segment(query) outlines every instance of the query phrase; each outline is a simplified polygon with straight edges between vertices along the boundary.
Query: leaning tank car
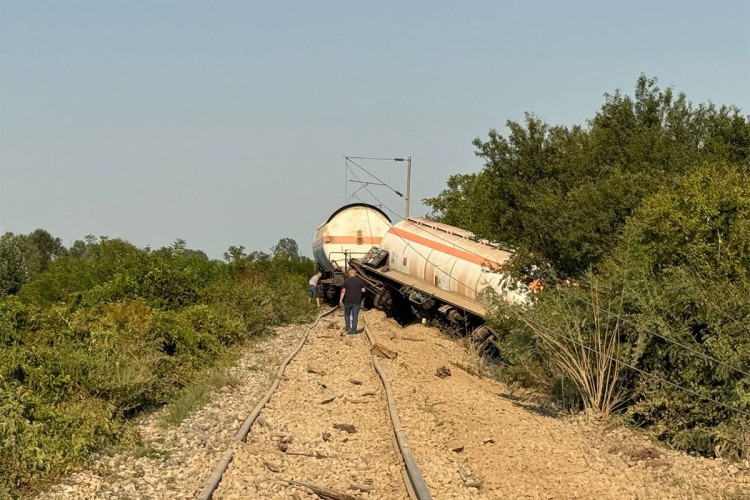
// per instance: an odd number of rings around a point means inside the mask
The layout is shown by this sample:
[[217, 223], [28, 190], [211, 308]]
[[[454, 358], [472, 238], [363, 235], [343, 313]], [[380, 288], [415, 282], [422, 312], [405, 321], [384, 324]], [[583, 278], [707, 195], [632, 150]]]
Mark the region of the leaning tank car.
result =
[[[441, 322], [452, 329], [470, 331], [483, 323], [486, 315], [487, 295], [492, 295], [512, 303], [526, 303], [528, 295], [526, 288], [502, 273], [502, 267], [514, 254], [487, 242], [478, 240], [472, 232], [423, 218], [412, 217], [387, 227], [381, 237], [374, 236], [372, 245], [364, 256], [352, 258], [346, 264], [356, 268], [367, 283], [369, 304], [381, 309], [401, 323], [406, 323], [415, 316]], [[324, 267], [319, 255], [329, 261], [331, 257], [316, 252], [315, 256], [320, 266]], [[335, 215], [347, 216], [340, 209]]]
[[489, 295], [514, 303], [525, 303], [527, 294], [524, 286], [513, 281], [500, 270], [513, 254], [487, 242], [479, 241], [472, 232], [415, 216], [393, 225], [384, 236], [379, 247], [375, 247], [363, 258], [352, 262], [353, 266], [378, 285], [373, 285], [374, 305], [390, 313], [402, 323], [406, 308], [411, 315], [429, 319], [438, 319], [449, 324], [452, 329], [469, 330], [482, 323], [487, 313], [486, 306]]
[[387, 232], [391, 225], [391, 221], [387, 215], [377, 207], [362, 203], [354, 203], [342, 207], [333, 213], [326, 222], [320, 225], [316, 231], [313, 243], [313, 254], [319, 270], [323, 271], [320, 287], [325, 297], [330, 301], [334, 301], [339, 288], [345, 278], [346, 271], [352, 259], [363, 257], [374, 246], [380, 245], [382, 238]]

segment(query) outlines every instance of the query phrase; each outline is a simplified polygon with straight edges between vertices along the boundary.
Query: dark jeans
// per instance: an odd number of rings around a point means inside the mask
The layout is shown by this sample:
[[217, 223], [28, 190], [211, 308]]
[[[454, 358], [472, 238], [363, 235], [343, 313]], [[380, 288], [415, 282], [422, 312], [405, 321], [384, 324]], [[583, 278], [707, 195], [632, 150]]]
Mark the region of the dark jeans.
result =
[[356, 332], [357, 328], [358, 319], [358, 315], [360, 310], [360, 304], [354, 304], [344, 303], [344, 316], [345, 326], [347, 331]]

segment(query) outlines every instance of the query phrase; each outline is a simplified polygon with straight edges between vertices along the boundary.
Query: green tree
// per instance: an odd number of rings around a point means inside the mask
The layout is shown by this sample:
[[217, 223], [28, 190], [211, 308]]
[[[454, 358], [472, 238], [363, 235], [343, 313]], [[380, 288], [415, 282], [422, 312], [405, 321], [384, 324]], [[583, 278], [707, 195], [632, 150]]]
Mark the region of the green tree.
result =
[[23, 285], [28, 279], [29, 274], [18, 237], [12, 233], [6, 232], [0, 239], [0, 297], [17, 293]]
[[655, 80], [643, 76], [637, 80], [634, 98], [618, 92], [605, 96], [605, 102], [586, 128], [549, 125], [528, 113], [524, 124], [508, 121], [508, 137], [490, 129], [487, 140], [475, 139], [476, 154], [485, 161], [484, 168], [478, 173], [450, 177], [446, 191], [424, 201], [439, 220], [471, 230], [480, 236], [535, 256], [538, 265], [549, 263], [564, 276], [579, 276], [591, 267], [598, 265], [618, 241], [626, 220], [646, 197], [673, 183], [677, 177], [706, 162], [736, 162], [746, 165], [750, 158], [750, 126], [735, 108], [703, 104], [694, 107], [683, 94], [674, 95], [671, 89], [660, 90]]
[[293, 261], [299, 261], [300, 259], [299, 250], [298, 245], [294, 239], [290, 238], [282, 238], [272, 249], [272, 254], [275, 256], [284, 256], [289, 259]]
[[[500, 347], [510, 375], [547, 388], [563, 402], [590, 405], [568, 390], [572, 387], [601, 387], [601, 376], [618, 377], [609, 386], [623, 391], [626, 413], [633, 422], [679, 449], [743, 459], [750, 454], [743, 437], [748, 430], [746, 415], [750, 410], [750, 345], [750, 178], [744, 165], [705, 164], [675, 178], [673, 183], [648, 197], [626, 222], [619, 242], [600, 264], [598, 273], [587, 273], [572, 287], [550, 287], [539, 297], [534, 307], [501, 315], [495, 318], [496, 330], [505, 333]], [[574, 367], [579, 374], [603, 347], [611, 346], [610, 354], [636, 369], [632, 370], [621, 364], [617, 372], [589, 372], [598, 377], [578, 382], [567, 368]], [[616, 333], [617, 345], [609, 344], [592, 335], [592, 326], [609, 324], [608, 331]], [[559, 367], [549, 360], [565, 360]]]
[[236, 263], [246, 258], [247, 256], [244, 246], [240, 246], [232, 245], [224, 254], [224, 259], [231, 264], [232, 263]]

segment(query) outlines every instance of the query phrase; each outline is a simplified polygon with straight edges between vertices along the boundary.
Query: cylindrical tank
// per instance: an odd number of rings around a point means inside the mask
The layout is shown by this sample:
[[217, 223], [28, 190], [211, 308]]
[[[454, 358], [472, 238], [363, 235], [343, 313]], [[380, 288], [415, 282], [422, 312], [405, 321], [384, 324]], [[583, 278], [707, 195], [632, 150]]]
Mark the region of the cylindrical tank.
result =
[[373, 246], [378, 246], [391, 225], [389, 217], [382, 211], [376, 207], [362, 203], [355, 203], [344, 206], [332, 214], [327, 221], [317, 229], [313, 245], [313, 252], [314, 258], [320, 268], [326, 271], [345, 270], [350, 258], [360, 258]]
[[481, 303], [483, 294], [489, 288], [502, 298], [510, 302], [525, 302], [524, 294], [509, 289], [510, 281], [500, 270], [513, 254], [489, 244], [477, 241], [472, 233], [455, 227], [421, 218], [414, 217], [396, 223], [388, 230], [380, 244], [380, 248], [389, 252], [389, 266], [390, 270], [402, 273], [428, 284], [455, 294], [466, 299]]

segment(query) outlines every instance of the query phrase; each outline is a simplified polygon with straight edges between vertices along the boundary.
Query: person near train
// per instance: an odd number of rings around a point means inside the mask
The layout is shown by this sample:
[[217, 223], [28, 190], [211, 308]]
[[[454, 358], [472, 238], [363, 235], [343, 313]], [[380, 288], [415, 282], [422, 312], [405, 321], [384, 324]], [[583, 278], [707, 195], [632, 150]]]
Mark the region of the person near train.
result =
[[362, 296], [365, 292], [365, 281], [359, 276], [354, 268], [350, 268], [348, 272], [348, 276], [344, 281], [342, 285], [339, 305], [344, 307], [344, 320], [347, 333], [354, 334], [362, 333], [364, 329], [357, 329], [358, 318]]
[[309, 303], [314, 297], [316, 300], [317, 306], [320, 307], [321, 303], [320, 295], [317, 291], [318, 283], [322, 275], [322, 271], [318, 271], [315, 275], [310, 278], [309, 283], [308, 291]]

